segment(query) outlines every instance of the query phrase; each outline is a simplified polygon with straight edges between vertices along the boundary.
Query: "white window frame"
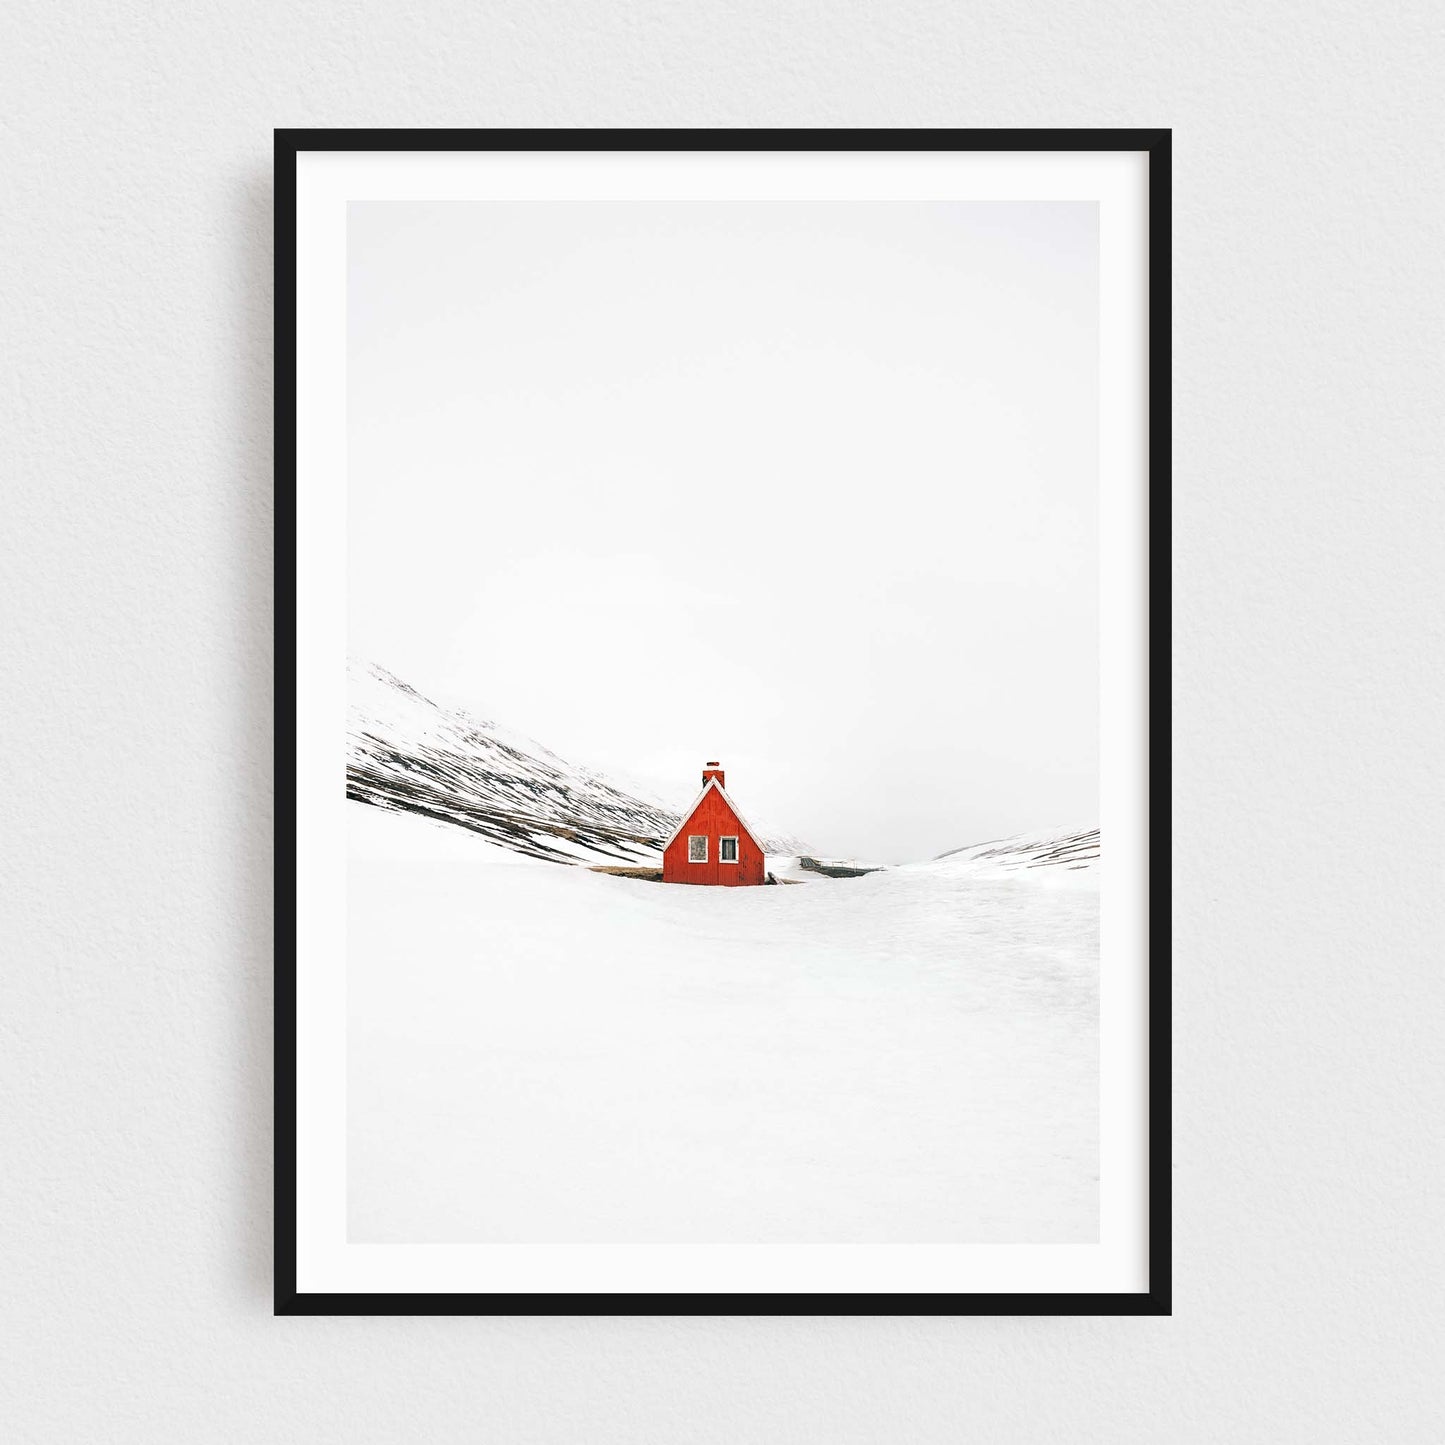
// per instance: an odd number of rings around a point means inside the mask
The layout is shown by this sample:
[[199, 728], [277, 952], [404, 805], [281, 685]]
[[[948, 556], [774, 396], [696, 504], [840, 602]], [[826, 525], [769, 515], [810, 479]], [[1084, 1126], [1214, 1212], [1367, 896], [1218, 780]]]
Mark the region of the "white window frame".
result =
[[[738, 835], [728, 835], [719, 837], [719, 863], [738, 865], [740, 852]], [[730, 841], [734, 844], [734, 856], [730, 859], [726, 857], [723, 845]]]
[[[708, 862], [708, 847], [709, 835], [688, 835], [688, 863], [693, 864], [704, 864]], [[702, 857], [694, 857], [693, 843], [700, 840], [702, 844]]]

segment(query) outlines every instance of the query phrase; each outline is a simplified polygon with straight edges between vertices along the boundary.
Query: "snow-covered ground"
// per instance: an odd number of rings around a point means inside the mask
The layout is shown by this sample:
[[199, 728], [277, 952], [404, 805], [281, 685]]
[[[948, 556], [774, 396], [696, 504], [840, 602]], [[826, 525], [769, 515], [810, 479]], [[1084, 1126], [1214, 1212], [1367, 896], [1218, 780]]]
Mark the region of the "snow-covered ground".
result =
[[674, 888], [535, 860], [454, 827], [361, 805], [349, 807], [348, 1160], [350, 1236], [355, 1241], [1005, 1241], [1078, 1242], [1097, 1238], [1097, 865], [1010, 870], [971, 851], [845, 880], [809, 875], [809, 886], [743, 889]]

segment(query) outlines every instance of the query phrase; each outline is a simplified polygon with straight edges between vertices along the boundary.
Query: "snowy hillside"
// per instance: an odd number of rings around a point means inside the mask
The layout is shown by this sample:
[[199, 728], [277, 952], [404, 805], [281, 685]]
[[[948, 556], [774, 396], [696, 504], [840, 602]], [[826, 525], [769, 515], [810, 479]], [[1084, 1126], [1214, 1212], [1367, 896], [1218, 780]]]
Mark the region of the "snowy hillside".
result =
[[1052, 872], [947, 859], [791, 888], [674, 888], [535, 861], [455, 827], [354, 807], [348, 899], [348, 1214], [352, 1241], [1083, 1242], [1098, 1238], [1098, 911], [1097, 870], [1060, 873], [1077, 886], [1052, 887]]
[[1095, 828], [1021, 835], [968, 846], [941, 855], [932, 862], [981, 874], [1056, 873], [1061, 871], [1096, 875], [1100, 856], [1100, 830]]
[[[600, 773], [564, 760], [537, 742], [460, 710], [442, 707], [380, 667], [353, 661], [348, 667], [348, 731], [347, 796], [353, 800], [393, 811], [410, 812], [468, 829], [497, 844], [535, 858], [567, 863], [651, 864], [659, 862], [661, 846], [680, 820], [680, 813], [636, 787], [623, 786]], [[769, 851], [800, 852], [795, 839], [759, 839]]]

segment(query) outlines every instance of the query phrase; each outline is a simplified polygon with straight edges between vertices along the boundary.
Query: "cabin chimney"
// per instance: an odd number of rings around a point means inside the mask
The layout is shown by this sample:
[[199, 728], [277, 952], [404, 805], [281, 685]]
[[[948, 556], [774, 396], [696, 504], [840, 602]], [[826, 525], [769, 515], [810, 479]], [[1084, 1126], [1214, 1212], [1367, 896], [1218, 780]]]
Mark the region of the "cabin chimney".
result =
[[716, 761], [708, 761], [702, 775], [702, 783], [705, 788], [710, 779], [716, 778], [720, 788], [725, 788], [725, 776], [720, 764]]

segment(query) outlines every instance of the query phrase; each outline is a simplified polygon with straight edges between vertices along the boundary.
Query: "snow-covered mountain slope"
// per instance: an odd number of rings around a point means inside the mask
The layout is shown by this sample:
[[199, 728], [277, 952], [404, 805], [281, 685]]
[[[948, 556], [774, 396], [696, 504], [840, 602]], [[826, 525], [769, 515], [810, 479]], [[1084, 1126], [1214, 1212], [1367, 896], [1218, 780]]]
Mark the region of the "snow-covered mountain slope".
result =
[[1044, 833], [1024, 834], [965, 847], [942, 854], [933, 863], [983, 873], [1067, 872], [1097, 874], [1100, 851], [1100, 830], [1094, 829], [1056, 830]]
[[534, 741], [459, 710], [444, 709], [380, 667], [352, 661], [348, 671], [348, 798], [384, 808], [416, 813], [468, 829], [517, 852], [558, 862], [646, 862], [654, 859], [679, 817], [659, 802], [625, 791], [591, 770], [571, 764]]
[[[440, 706], [382, 668], [353, 660], [348, 667], [348, 731], [347, 796], [388, 810], [412, 812], [474, 831], [492, 842], [535, 858], [567, 863], [657, 864], [662, 845], [680, 820], [680, 813], [640, 789], [563, 759], [536, 741], [457, 709]], [[761, 840], [769, 851], [795, 851], [799, 845], [789, 839]]]

